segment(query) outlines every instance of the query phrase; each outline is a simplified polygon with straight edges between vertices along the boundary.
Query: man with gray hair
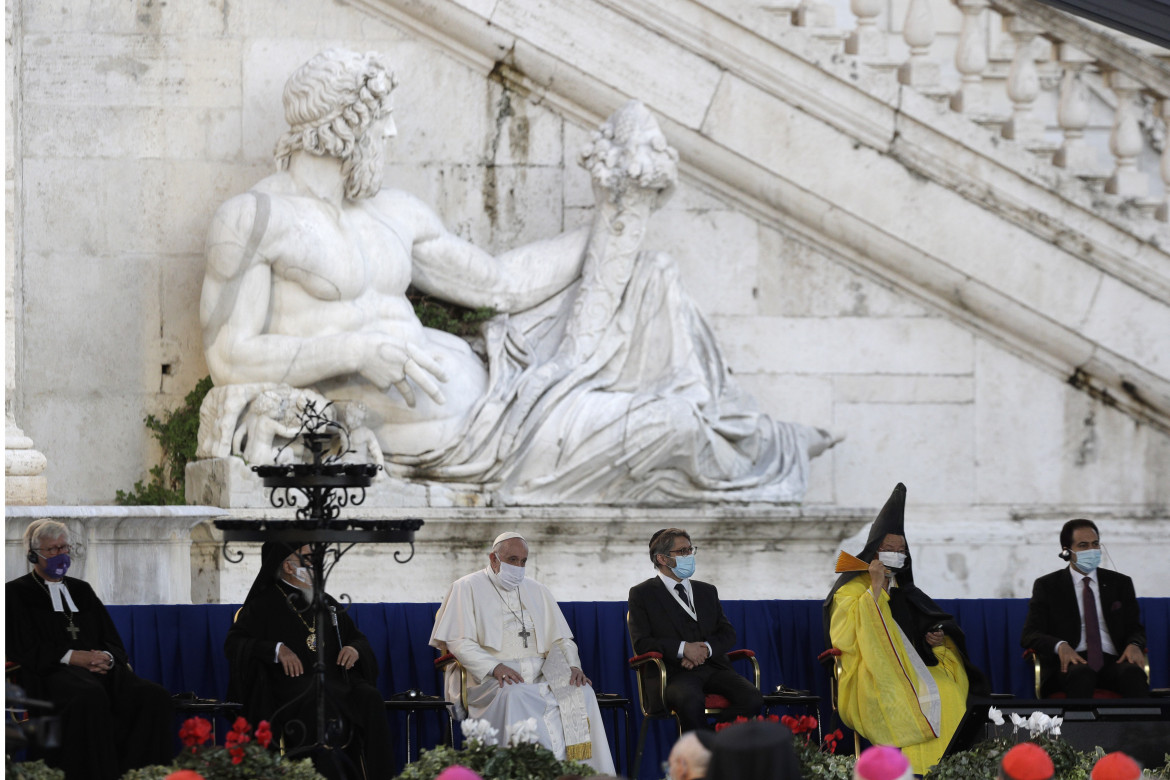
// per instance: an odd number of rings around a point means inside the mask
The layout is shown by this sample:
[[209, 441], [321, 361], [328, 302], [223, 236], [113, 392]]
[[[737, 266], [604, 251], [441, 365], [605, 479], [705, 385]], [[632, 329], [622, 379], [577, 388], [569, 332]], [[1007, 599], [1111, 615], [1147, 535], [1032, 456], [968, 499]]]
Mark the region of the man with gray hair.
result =
[[5, 584], [6, 659], [19, 665], [13, 679], [30, 697], [52, 701], [61, 723], [61, 746], [42, 755], [47, 764], [63, 769], [67, 780], [104, 780], [121, 777], [128, 770], [148, 765], [169, 763], [174, 756], [171, 696], [163, 687], [137, 677], [129, 668], [127, 654], [107, 610], [88, 583], [65, 575], [72, 561], [68, 527], [59, 521], [40, 519], [32, 521], [24, 533], [24, 545], [32, 571]]
[[[429, 644], [455, 656], [467, 674], [467, 713], [471, 718], [485, 720], [500, 733], [500, 742], [509, 741], [517, 727], [534, 717], [539, 741], [559, 758], [583, 761], [602, 773], [613, 773], [614, 766], [592, 685], [580, 667], [579, 654], [568, 625], [555, 599], [546, 587], [524, 575], [529, 553], [527, 543], [518, 532], [500, 533], [490, 550], [488, 567], [455, 581], [438, 612]], [[447, 698], [457, 703], [462, 700], [460, 676], [449, 666], [446, 680]]]
[[695, 572], [695, 547], [684, 529], [667, 528], [656, 531], [649, 543], [649, 553], [656, 575], [630, 589], [628, 601], [628, 626], [635, 655], [656, 651], [661, 654], [666, 668], [665, 704], [676, 713], [682, 731], [709, 729], [704, 704], [706, 695], [719, 694], [728, 700], [718, 719], [725, 720], [758, 715], [764, 703], [758, 689], [734, 670], [727, 655], [736, 641], [736, 631], [724, 613], [715, 586], [691, 579]]

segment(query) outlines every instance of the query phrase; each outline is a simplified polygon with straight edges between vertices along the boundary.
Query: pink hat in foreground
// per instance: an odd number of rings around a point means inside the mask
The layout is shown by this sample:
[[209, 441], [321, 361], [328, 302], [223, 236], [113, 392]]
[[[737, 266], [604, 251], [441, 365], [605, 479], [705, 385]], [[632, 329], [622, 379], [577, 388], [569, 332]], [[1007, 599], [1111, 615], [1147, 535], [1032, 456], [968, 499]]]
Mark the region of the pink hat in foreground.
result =
[[459, 765], [455, 765], [447, 768], [440, 773], [435, 780], [484, 780], [481, 776], [472, 770]]
[[878, 746], [872, 746], [864, 751], [857, 761], [854, 768], [854, 780], [912, 780], [913, 774], [909, 760], [896, 747]]

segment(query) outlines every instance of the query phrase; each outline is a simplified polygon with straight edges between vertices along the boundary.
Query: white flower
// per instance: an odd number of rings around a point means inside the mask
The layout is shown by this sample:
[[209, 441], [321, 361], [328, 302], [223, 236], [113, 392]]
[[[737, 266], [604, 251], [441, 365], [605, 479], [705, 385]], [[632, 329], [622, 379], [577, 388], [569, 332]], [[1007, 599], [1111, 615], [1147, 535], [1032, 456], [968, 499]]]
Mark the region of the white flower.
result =
[[990, 707], [988, 711], [988, 719], [992, 721], [997, 726], [1004, 725], [1005, 721], [1001, 711], [994, 707]]
[[1035, 711], [1031, 715], [1028, 720], [1029, 735], [1034, 738], [1047, 732], [1051, 724], [1051, 717], [1039, 711]]
[[510, 734], [509, 739], [509, 745], [513, 747], [523, 744], [535, 744], [539, 742], [537, 721], [535, 717], [531, 717], [523, 721], [512, 724], [508, 730]]
[[485, 720], [467, 719], [461, 722], [461, 728], [465, 739], [469, 742], [479, 742], [485, 745], [492, 745], [497, 744], [496, 739], [498, 735], [498, 730], [494, 728]]
[[1063, 722], [1063, 717], [1055, 717], [1050, 720], [1049, 734], [1054, 737], [1060, 736], [1061, 731], [1061, 726]]
[[1018, 714], [1013, 712], [1010, 716], [1013, 726], [1013, 734], [1019, 731], [1020, 728], [1024, 728], [1028, 726], [1028, 720]]

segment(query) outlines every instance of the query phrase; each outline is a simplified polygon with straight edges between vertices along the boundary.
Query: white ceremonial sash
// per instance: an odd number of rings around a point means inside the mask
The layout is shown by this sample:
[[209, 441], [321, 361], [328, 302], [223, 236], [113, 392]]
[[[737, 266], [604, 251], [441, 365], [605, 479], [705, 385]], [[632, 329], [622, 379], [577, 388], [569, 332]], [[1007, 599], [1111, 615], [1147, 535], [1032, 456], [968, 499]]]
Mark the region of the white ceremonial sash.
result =
[[[880, 607], [877, 612], [881, 619], [895, 657], [903, 667], [903, 671], [916, 695], [921, 713], [937, 738], [941, 727], [941, 698], [937, 684], [915, 647], [896, 621], [893, 622], [892, 629], [901, 637], [904, 654], [899, 654], [891, 636], [891, 625], [887, 621]], [[905, 655], [911, 670], [906, 669], [901, 658]]]
[[557, 701], [564, 733], [567, 759], [578, 761], [584, 761], [592, 758], [592, 743], [585, 697], [581, 686], [571, 685], [569, 681], [572, 673], [568, 659], [560, 643], [556, 643], [549, 652], [543, 668], [543, 675]]

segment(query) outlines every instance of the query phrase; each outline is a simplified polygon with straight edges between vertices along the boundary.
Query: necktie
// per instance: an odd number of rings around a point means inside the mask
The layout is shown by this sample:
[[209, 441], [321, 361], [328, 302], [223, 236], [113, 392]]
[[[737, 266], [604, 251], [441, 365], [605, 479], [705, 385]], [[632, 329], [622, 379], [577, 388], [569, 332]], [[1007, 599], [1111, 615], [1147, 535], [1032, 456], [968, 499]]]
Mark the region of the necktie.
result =
[[1089, 666], [1096, 671], [1100, 670], [1103, 664], [1101, 636], [1096, 606], [1096, 600], [1090, 585], [1091, 577], [1084, 577], [1083, 602], [1086, 638], [1087, 661]]
[[682, 583], [677, 583], [674, 587], [684, 604], [689, 608], [693, 609], [684, 586]]

